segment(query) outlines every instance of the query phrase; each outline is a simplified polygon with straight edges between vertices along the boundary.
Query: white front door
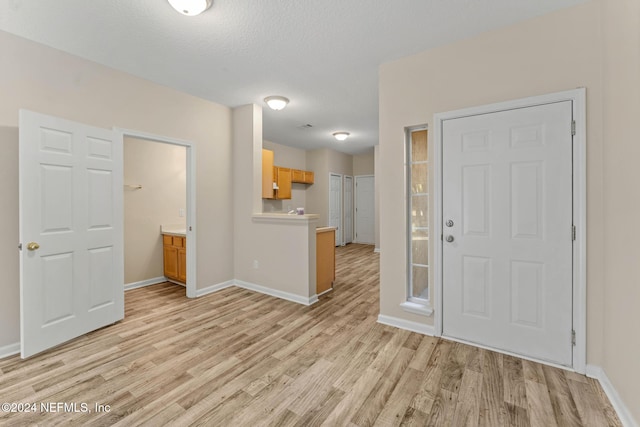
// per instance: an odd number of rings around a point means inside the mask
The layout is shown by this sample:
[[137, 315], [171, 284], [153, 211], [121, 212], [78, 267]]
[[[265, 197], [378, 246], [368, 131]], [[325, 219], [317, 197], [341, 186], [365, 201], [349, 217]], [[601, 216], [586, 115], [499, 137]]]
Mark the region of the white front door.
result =
[[335, 238], [335, 245], [338, 246], [342, 244], [342, 175], [330, 174], [329, 208], [329, 226], [336, 227]]
[[356, 242], [367, 244], [375, 244], [375, 212], [374, 214], [375, 206], [374, 176], [359, 176], [355, 177], [356, 187]]
[[352, 243], [353, 239], [353, 177], [349, 176], [344, 176], [344, 181], [344, 237], [343, 235], [344, 244]]
[[122, 145], [115, 142], [113, 131], [89, 126], [31, 112], [21, 110], [19, 126], [19, 170], [21, 265], [21, 356], [25, 358], [91, 331], [113, 323], [124, 317], [122, 209]]
[[567, 366], [572, 364], [572, 114], [572, 101], [565, 101], [543, 105], [453, 119], [443, 121], [443, 173], [442, 177], [443, 205], [442, 211], [443, 231], [443, 335]]

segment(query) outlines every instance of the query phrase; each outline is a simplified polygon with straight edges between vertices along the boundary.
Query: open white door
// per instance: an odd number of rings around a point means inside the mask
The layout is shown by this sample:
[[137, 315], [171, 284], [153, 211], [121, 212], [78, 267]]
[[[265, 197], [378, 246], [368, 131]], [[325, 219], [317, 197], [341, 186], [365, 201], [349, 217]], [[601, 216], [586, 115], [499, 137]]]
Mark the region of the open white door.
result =
[[121, 320], [124, 316], [122, 201], [122, 145], [114, 137], [113, 131], [21, 110], [19, 125], [19, 182], [20, 238], [22, 249], [20, 260], [21, 318], [21, 356], [25, 358], [91, 331]]

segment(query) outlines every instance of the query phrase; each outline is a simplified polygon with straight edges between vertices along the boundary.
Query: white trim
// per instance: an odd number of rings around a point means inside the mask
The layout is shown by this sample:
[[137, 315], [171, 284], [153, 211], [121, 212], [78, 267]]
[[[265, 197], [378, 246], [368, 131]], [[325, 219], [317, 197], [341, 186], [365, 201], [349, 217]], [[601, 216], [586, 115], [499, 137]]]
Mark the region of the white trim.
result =
[[431, 325], [415, 322], [391, 316], [384, 315], [380, 314], [378, 317], [377, 322], [386, 325], [422, 334], [431, 336], [435, 336], [433, 326]]
[[377, 248], [374, 248], [374, 253], [380, 253], [381, 251], [379, 247], [375, 247]]
[[196, 290], [196, 297], [199, 297], [212, 293], [228, 288], [234, 285], [234, 280], [228, 280], [230, 281], [223, 282], [218, 284], [212, 285], [208, 287]]
[[318, 296], [314, 295], [310, 297], [304, 297], [299, 295], [277, 290], [251, 283], [238, 280], [234, 280], [234, 285], [238, 287], [260, 293], [271, 296], [301, 304], [308, 306], [318, 302]]
[[411, 313], [429, 317], [433, 314], [433, 308], [427, 305], [417, 303], [409, 301], [404, 302], [399, 305], [403, 310]]
[[127, 284], [124, 285], [124, 290], [127, 291], [134, 289], [140, 288], [157, 284], [162, 283], [167, 281], [167, 277], [161, 276], [159, 277], [153, 278]]
[[196, 279], [197, 270], [196, 265], [196, 251], [197, 247], [196, 242], [196, 185], [196, 147], [192, 142], [184, 140], [172, 138], [134, 130], [119, 128], [114, 128], [121, 144], [124, 145], [124, 137], [126, 136], [156, 142], [186, 147], [186, 226], [187, 244], [186, 248], [187, 252], [187, 272], [186, 295], [190, 298], [197, 298]]
[[20, 354], [21, 348], [20, 342], [19, 342], [7, 345], [0, 347], [0, 359], [1, 359], [16, 355], [16, 354]]
[[[573, 140], [573, 193], [574, 197], [573, 208], [573, 222], [577, 229], [577, 235], [574, 244], [573, 283], [573, 327], [576, 333], [576, 345], [573, 352], [572, 368], [577, 372], [584, 373], [586, 364], [586, 250], [587, 246], [586, 219], [586, 95], [585, 87], [566, 91], [446, 112], [435, 114], [433, 121], [434, 161], [432, 167], [433, 173], [434, 193], [432, 198], [433, 206], [434, 229], [431, 235], [437, 237], [443, 234], [442, 215], [442, 129], [443, 121], [470, 116], [565, 101], [572, 101], [573, 109], [573, 117], [576, 122], [576, 134]], [[433, 250], [434, 258], [433, 272], [435, 301], [435, 316], [434, 323], [436, 336], [442, 336], [442, 305], [442, 241], [436, 238]]]
[[319, 297], [328, 293], [334, 290], [334, 288], [332, 287], [324, 291], [319, 294], [316, 294], [316, 298], [317, 296], [319, 299]]
[[622, 423], [626, 427], [638, 427], [639, 425], [631, 413], [631, 412], [620, 397], [617, 391], [602, 368], [594, 365], [586, 365], [586, 375], [590, 377], [598, 380], [603, 390], [609, 399]]

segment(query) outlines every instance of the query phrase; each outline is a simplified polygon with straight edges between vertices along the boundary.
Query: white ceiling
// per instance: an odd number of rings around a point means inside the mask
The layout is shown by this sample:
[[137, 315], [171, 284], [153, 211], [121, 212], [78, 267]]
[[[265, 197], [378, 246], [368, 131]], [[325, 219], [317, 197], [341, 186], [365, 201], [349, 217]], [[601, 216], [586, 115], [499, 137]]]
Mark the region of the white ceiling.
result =
[[[282, 95], [292, 100], [287, 108], [278, 112], [264, 108], [264, 138], [282, 144], [308, 149], [326, 147], [353, 154], [360, 152], [378, 143], [378, 66], [382, 63], [585, 1], [579, 0], [215, 0], [212, 8], [198, 17], [186, 17], [173, 10], [166, 0], [0, 0], [0, 29], [197, 96], [232, 107], [253, 103], [264, 105], [263, 98], [270, 95]], [[353, 135], [343, 143], [336, 142], [330, 134], [341, 129]], [[310, 123], [313, 128], [301, 128]]]

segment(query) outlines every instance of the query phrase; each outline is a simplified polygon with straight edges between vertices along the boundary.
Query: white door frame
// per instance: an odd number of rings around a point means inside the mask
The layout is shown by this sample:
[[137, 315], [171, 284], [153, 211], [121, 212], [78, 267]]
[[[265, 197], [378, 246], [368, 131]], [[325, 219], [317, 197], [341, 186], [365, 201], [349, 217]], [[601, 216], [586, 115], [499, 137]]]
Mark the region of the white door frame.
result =
[[430, 235], [434, 236], [433, 255], [434, 259], [433, 270], [435, 305], [434, 327], [436, 336], [442, 336], [443, 324], [443, 282], [442, 272], [443, 266], [442, 239], [437, 240], [437, 236], [443, 236], [442, 211], [443, 205], [442, 182], [442, 150], [443, 138], [442, 129], [443, 121], [475, 115], [491, 113], [564, 101], [572, 101], [575, 126], [575, 135], [573, 139], [573, 223], [576, 228], [576, 237], [573, 248], [573, 327], [576, 337], [573, 355], [572, 369], [584, 375], [586, 367], [586, 229], [586, 95], [585, 87], [566, 91], [440, 113], [434, 114], [433, 139], [434, 143], [432, 168], [433, 172], [433, 221], [434, 232]]
[[[371, 174], [367, 174], [365, 175], [358, 175], [354, 176], [354, 208], [355, 212], [354, 219], [354, 226], [353, 224], [354, 233], [357, 237], [357, 231], [358, 215], [357, 210], [358, 188], [357, 183], [359, 178], [372, 178], [374, 179], [373, 183], [374, 187], [374, 205], [373, 209], [374, 221], [374, 228], [373, 232], [374, 242], [365, 242], [365, 244], [375, 244], [375, 175]], [[361, 243], [356, 237], [353, 243]]]
[[186, 226], [187, 244], [186, 248], [187, 254], [187, 270], [186, 293], [188, 298], [197, 298], [196, 285], [196, 231], [196, 193], [196, 148], [194, 144], [188, 141], [156, 135], [139, 131], [119, 128], [115, 128], [116, 136], [123, 145], [125, 137], [131, 137], [155, 142], [168, 144], [185, 147], [186, 151]]

